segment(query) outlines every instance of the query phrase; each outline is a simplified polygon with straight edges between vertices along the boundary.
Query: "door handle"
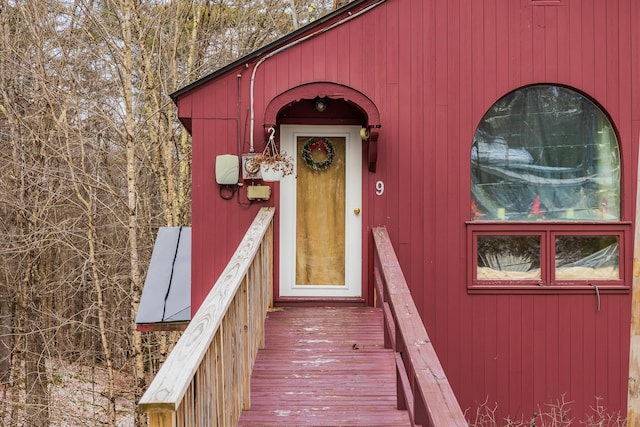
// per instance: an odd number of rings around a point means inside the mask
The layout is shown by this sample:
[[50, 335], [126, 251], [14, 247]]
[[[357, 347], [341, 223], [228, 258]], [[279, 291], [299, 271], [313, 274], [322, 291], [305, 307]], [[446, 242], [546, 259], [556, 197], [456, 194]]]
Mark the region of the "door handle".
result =
[[355, 215], [359, 215], [360, 213], [360, 208], [354, 208], [353, 212], [354, 212]]

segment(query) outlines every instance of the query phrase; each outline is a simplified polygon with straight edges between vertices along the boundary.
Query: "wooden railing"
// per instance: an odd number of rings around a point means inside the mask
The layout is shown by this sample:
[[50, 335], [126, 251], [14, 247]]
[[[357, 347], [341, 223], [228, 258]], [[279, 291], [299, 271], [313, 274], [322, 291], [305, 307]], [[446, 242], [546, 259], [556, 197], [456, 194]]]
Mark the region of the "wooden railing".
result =
[[376, 305], [383, 308], [385, 323], [385, 346], [392, 349], [396, 352], [398, 409], [408, 409], [412, 425], [447, 427], [468, 425], [428, 336], [411, 295], [386, 229], [380, 227], [373, 230], [375, 246], [374, 274], [376, 297]]
[[264, 320], [272, 299], [273, 208], [262, 208], [259, 212], [227, 266], [170, 354], [139, 403], [139, 409], [148, 414], [150, 427], [168, 426], [175, 427], [219, 426], [224, 427], [236, 425], [242, 410], [250, 408], [250, 382], [251, 372], [258, 349], [264, 346]]

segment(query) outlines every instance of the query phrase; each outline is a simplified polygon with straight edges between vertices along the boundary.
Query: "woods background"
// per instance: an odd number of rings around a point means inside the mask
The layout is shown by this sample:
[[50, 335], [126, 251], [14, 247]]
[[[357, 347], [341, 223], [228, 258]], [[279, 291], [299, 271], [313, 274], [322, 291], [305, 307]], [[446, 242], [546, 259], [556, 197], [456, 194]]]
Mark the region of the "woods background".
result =
[[[14, 0], [0, 0], [0, 331], [0, 426], [35, 426], [62, 425], [66, 415], [73, 417], [69, 425], [145, 425], [145, 419], [132, 410], [177, 338], [176, 333], [140, 333], [135, 331], [135, 317], [148, 262], [158, 226], [190, 225], [191, 154], [189, 137], [177, 120], [175, 107], [168, 94], [346, 3], [333, 0]], [[76, 398], [62, 392], [64, 407], [51, 397], [69, 385], [73, 376]], [[86, 405], [85, 411], [69, 413], [69, 406]], [[130, 410], [119, 409], [126, 402]]]

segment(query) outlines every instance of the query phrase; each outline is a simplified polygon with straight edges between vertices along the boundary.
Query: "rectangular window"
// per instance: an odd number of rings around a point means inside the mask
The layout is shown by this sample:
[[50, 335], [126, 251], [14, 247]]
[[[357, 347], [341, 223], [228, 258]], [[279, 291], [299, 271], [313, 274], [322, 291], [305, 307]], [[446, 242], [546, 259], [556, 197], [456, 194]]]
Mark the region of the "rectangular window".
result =
[[478, 234], [477, 239], [477, 280], [522, 281], [530, 280], [541, 281], [540, 259], [541, 247], [541, 236], [537, 235], [527, 236], [518, 236], [490, 235]]
[[620, 280], [620, 259], [619, 255], [620, 237], [616, 235], [597, 236], [571, 235], [555, 235], [555, 265], [554, 272], [556, 281], [615, 281]]
[[625, 237], [631, 233], [631, 223], [609, 224], [595, 224], [537, 223], [487, 223], [481, 224], [468, 222], [469, 268], [468, 288], [470, 292], [548, 292], [552, 293], [575, 292], [593, 292], [595, 286], [602, 292], [625, 292], [629, 290], [628, 282], [631, 278], [630, 266], [624, 263], [624, 254], [633, 251]]

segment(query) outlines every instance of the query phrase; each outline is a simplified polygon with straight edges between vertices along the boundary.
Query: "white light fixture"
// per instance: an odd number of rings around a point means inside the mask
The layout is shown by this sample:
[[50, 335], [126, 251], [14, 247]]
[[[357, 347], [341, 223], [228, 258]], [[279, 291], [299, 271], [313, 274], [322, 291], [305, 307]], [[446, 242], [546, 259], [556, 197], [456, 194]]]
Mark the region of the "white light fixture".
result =
[[321, 113], [325, 111], [327, 107], [327, 103], [326, 98], [316, 98], [315, 101], [315, 110]]

